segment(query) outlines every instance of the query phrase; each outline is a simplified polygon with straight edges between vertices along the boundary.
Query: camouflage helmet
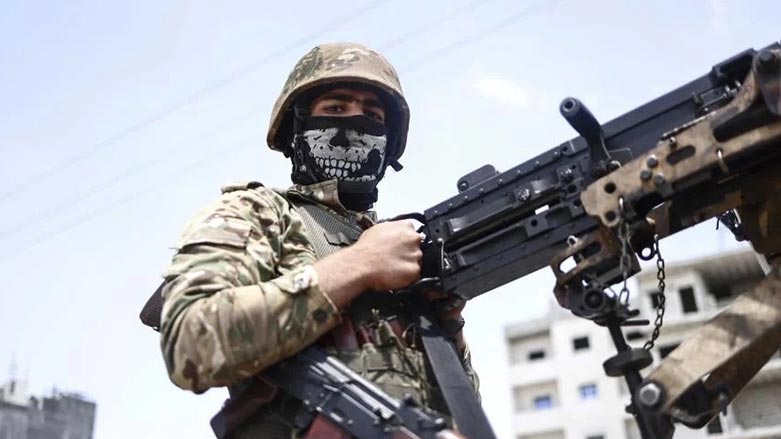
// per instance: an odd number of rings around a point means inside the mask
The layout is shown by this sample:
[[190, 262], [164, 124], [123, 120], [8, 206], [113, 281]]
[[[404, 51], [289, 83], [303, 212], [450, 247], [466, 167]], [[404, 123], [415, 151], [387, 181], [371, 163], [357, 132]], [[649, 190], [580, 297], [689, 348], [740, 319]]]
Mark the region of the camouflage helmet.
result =
[[392, 65], [379, 53], [365, 46], [354, 43], [332, 43], [314, 47], [298, 61], [288, 77], [271, 113], [271, 118], [267, 136], [267, 144], [272, 149], [289, 155], [292, 147], [293, 115], [293, 105], [297, 98], [318, 87], [347, 83], [365, 85], [380, 92], [380, 98], [386, 105], [386, 123], [392, 136], [394, 148], [389, 153], [388, 162], [393, 163], [404, 153], [409, 122], [409, 109], [403, 94], [398, 77]]

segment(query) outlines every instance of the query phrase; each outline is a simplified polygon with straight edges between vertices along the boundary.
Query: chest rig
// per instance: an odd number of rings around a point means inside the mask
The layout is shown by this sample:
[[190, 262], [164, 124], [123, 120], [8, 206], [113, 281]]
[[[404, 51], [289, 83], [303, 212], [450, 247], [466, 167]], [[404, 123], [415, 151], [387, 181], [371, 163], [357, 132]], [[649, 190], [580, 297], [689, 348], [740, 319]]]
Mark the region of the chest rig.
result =
[[[423, 405], [444, 413], [448, 412], [446, 406], [427, 367], [424, 355], [419, 346], [414, 344], [415, 334], [410, 329], [412, 320], [399, 300], [388, 292], [367, 291], [354, 300], [344, 312], [341, 324], [317, 340], [328, 352], [365, 378], [375, 383], [390, 395], [400, 399], [409, 394]], [[217, 438], [238, 439], [262, 438], [283, 439], [294, 437], [298, 404], [269, 384], [254, 377], [229, 388], [230, 397], [210, 423]], [[316, 255], [320, 259], [353, 244], [358, 240], [364, 229], [355, 219], [338, 214], [297, 193], [275, 191], [290, 203], [300, 217]]]
[[[436, 380], [429, 373], [420, 342], [414, 329], [414, 318], [401, 300], [390, 292], [367, 291], [356, 298], [343, 313], [342, 323], [318, 340], [327, 350], [354, 370], [377, 384], [394, 397], [403, 398], [409, 394], [424, 405], [446, 414], [447, 409], [436, 386]], [[295, 208], [307, 230], [318, 260], [356, 242], [363, 231], [362, 227], [351, 219], [334, 213], [295, 194], [283, 194]]]
[[[399, 399], [411, 396], [424, 406], [445, 414], [449, 412], [432, 372], [426, 361], [416, 334], [411, 329], [413, 319], [399, 299], [389, 292], [367, 291], [354, 300], [344, 312], [341, 324], [317, 340], [327, 351], [365, 378], [375, 383], [390, 395]], [[246, 439], [255, 438], [286, 439], [294, 437], [298, 403], [280, 392], [275, 386], [257, 377], [253, 377], [229, 387], [230, 397], [210, 422], [215, 434], [219, 439]], [[279, 195], [286, 199], [299, 215], [318, 260], [352, 244], [358, 240], [364, 229], [356, 220], [336, 213], [297, 193], [277, 191]], [[155, 329], [159, 329], [162, 304], [162, 284], [149, 299], [140, 315], [142, 322]], [[253, 184], [231, 187], [226, 191], [254, 189]]]
[[[415, 346], [414, 337], [405, 336], [405, 330], [410, 326], [411, 318], [404, 306], [393, 294], [386, 292], [367, 291], [355, 299], [346, 310], [343, 316], [343, 322], [321, 340], [322, 344], [335, 346], [337, 348], [356, 349], [365, 344], [387, 341], [385, 334], [392, 334], [406, 345]], [[363, 232], [364, 228], [353, 219], [339, 215], [297, 194], [281, 193], [295, 209], [305, 226], [318, 260], [355, 243]]]
[[[452, 343], [445, 340], [442, 330], [420, 311], [420, 298], [414, 304], [404, 303], [392, 293], [367, 291], [351, 303], [344, 316], [342, 324], [320, 339], [327, 345], [331, 343], [331, 353], [352, 369], [376, 384], [392, 396], [401, 399], [412, 397], [424, 406], [434, 410], [448, 419], [448, 425], [457, 420], [462, 431], [470, 437], [496, 438]], [[357, 241], [363, 230], [359, 225], [308, 200], [293, 193], [282, 193], [300, 215], [319, 259]], [[421, 334], [407, 334], [410, 328], [416, 328]], [[416, 311], [409, 310], [408, 305], [418, 307]], [[445, 383], [441, 389], [436, 382]], [[308, 435], [306, 439], [320, 439]]]

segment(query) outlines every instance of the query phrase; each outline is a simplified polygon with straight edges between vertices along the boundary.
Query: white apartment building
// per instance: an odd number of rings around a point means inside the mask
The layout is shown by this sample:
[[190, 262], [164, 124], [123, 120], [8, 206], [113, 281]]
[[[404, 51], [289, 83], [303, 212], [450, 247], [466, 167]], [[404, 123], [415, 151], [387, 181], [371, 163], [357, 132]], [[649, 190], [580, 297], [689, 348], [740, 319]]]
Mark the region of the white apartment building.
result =
[[[516, 439], [635, 439], [640, 437], [633, 418], [623, 410], [630, 397], [623, 379], [606, 377], [601, 364], [616, 352], [606, 329], [586, 320], [576, 318], [552, 301], [548, 315], [538, 320], [519, 323], [505, 328], [505, 336], [509, 351], [511, 384], [513, 404], [513, 431]], [[759, 281], [764, 276], [752, 252], [738, 252], [667, 266], [667, 308], [663, 330], [652, 352], [656, 362], [686, 338], [687, 333], [712, 317], [738, 294]], [[781, 439], [781, 358], [777, 354], [760, 372], [727, 409], [727, 415], [721, 415], [702, 430], [692, 430], [676, 423], [675, 439], [713, 438], [718, 439]], [[637, 287], [632, 289], [631, 305], [641, 310], [641, 317], [654, 320], [656, 299], [656, 269], [649, 267], [637, 276]], [[652, 326], [625, 328], [625, 333], [633, 347], [640, 347], [648, 338]], [[648, 373], [653, 366], [642, 372]]]

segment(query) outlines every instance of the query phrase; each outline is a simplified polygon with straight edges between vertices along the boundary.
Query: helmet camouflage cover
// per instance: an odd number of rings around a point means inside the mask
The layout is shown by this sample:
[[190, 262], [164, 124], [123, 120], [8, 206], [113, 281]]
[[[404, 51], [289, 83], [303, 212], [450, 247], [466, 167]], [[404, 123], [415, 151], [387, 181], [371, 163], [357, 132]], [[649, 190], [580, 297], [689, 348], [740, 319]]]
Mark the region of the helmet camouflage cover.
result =
[[304, 93], [316, 87], [349, 83], [369, 86], [380, 91], [380, 99], [386, 104], [386, 118], [389, 130], [394, 138], [394, 147], [388, 158], [391, 163], [396, 161], [404, 152], [409, 122], [409, 109], [403, 94], [399, 80], [394, 68], [384, 57], [374, 50], [356, 43], [334, 43], [316, 46], [300, 59], [291, 72], [272, 110], [267, 139], [268, 146], [273, 150], [284, 152], [289, 155], [292, 143], [293, 117], [292, 107], [296, 99]]

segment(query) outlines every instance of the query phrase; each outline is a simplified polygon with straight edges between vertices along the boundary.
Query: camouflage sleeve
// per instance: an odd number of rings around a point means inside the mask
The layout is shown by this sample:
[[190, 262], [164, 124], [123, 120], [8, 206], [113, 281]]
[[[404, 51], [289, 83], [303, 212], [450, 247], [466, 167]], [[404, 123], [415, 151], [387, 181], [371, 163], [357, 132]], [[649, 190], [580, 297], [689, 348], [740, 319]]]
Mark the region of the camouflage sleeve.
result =
[[339, 311], [320, 288], [316, 273], [312, 266], [316, 259], [300, 218], [284, 199], [267, 188], [226, 193], [216, 203], [199, 213], [188, 225], [177, 246], [177, 252], [164, 276], [161, 346], [171, 380], [180, 387], [200, 393], [211, 387], [228, 385], [255, 374], [266, 367], [299, 351], [339, 323]]
[[479, 399], [480, 398], [479, 387], [480, 383], [479, 378], [471, 363], [471, 352], [468, 343], [462, 353], [462, 364], [467, 375]]

